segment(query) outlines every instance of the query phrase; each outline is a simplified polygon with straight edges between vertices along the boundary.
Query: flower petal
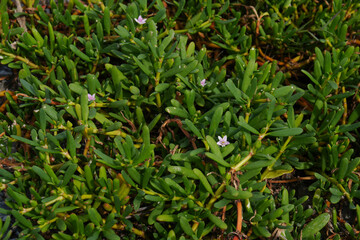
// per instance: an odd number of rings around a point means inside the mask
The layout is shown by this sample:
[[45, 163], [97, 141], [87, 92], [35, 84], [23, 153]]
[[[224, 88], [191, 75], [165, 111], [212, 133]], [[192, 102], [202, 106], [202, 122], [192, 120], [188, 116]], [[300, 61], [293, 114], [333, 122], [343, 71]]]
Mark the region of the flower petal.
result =
[[95, 94], [88, 94], [88, 101], [94, 101], [95, 99]]

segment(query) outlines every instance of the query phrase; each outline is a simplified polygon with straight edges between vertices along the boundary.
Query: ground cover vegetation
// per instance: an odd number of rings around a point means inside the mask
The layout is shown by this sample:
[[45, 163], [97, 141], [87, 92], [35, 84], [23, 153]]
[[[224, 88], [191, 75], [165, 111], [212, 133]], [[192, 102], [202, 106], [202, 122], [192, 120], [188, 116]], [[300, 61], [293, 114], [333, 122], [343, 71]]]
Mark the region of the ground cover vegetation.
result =
[[5, 197], [6, 207], [0, 208], [0, 213], [8, 216], [0, 221], [0, 239], [37, 239], [351, 239], [358, 238], [360, 229], [359, 147], [360, 107], [359, 86], [360, 2], [348, 0], [321, 1], [301, 0], [222, 1], [171, 1], [63, 0], [44, 2], [37, 0], [11, 1], [1, 0], [0, 56], [2, 65], [7, 65], [6, 90], [1, 92], [0, 123], [0, 188]]

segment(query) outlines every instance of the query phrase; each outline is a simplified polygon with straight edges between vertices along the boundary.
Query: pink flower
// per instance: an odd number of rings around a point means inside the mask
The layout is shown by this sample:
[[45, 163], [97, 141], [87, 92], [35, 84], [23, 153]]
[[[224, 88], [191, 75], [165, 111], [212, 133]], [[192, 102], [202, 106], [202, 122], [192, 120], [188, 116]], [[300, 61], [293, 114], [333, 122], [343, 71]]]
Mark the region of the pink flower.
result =
[[222, 147], [223, 147], [231, 143], [227, 141], [227, 136], [225, 135], [222, 139], [219, 135], [218, 137], [219, 141], [218, 140], [217, 145], [221, 146]]
[[143, 19], [141, 15], [136, 19], [135, 17], [134, 19], [137, 23], [141, 25], [145, 24], [147, 19], [145, 18]]
[[206, 84], [206, 79], [203, 79], [203, 81], [202, 79], [200, 83], [203, 88], [207, 83]]
[[95, 101], [95, 94], [90, 95], [92, 94], [88, 94], [88, 101]]

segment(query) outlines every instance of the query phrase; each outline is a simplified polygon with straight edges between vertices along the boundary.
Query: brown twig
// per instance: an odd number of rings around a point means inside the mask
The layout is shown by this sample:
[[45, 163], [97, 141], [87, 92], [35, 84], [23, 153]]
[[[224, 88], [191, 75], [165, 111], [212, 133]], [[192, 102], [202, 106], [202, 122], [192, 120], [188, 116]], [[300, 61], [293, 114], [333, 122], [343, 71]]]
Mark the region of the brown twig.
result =
[[[222, 221], [225, 221], [226, 217], [226, 206], [224, 206], [222, 210]], [[223, 235], [225, 230], [222, 230], [221, 237], [221, 239], [223, 239]]]
[[86, 158], [87, 156], [90, 145], [91, 141], [91, 137], [87, 137], [89, 138], [86, 138], [86, 141], [83, 154]]
[[[267, 60], [271, 62], [275, 61], [276, 59], [274, 59], [268, 56], [264, 53], [263, 52], [261, 48], [259, 46], [258, 48], [259, 52], [262, 57]], [[277, 60], [277, 64], [281, 66], [285, 65], [285, 63], [281, 61], [279, 61]]]
[[120, 111], [120, 112], [122, 116], [128, 123], [131, 127], [132, 132], [136, 132], [137, 130], [133, 122], [132, 122], [128, 119], [126, 118], [122, 111]]
[[[6, 91], [1, 91], [0, 93], [0, 97], [6, 96], [5, 95], [6, 92], [10, 94], [15, 102], [16, 100], [17, 102], [17, 97], [14, 93], [13, 91], [5, 90]], [[8, 102], [10, 101], [6, 100], [5, 101], [0, 107], [0, 112], [4, 112], [6, 108], [6, 105], [10, 103]]]
[[345, 43], [348, 45], [357, 44], [355, 45], [360, 45], [360, 40], [358, 39], [352, 39], [354, 40], [349, 40]]
[[14, 96], [14, 92], [9, 90], [3, 90], [5, 91], [0, 91], [0, 97], [6, 96], [5, 95], [6, 92], [10, 94], [12, 96]]
[[162, 141], [163, 134], [166, 133], [166, 127], [169, 123], [173, 122], [177, 123], [178, 126], [185, 136], [188, 138], [192, 145], [194, 149], [197, 149], [194, 138], [189, 134], [189, 132], [182, 128], [182, 124], [183, 125], [180, 119], [168, 119], [161, 125], [160, 130], [159, 136], [157, 138], [156, 143], [161, 143], [164, 148], [167, 149], [165, 145]]
[[237, 201], [236, 203], [237, 209], [237, 219], [236, 234], [233, 239], [234, 240], [239, 240], [243, 238], [238, 236], [241, 236], [242, 224], [243, 219], [242, 212], [242, 206], [241, 201]]
[[[26, 21], [25, 16], [20, 16], [22, 17], [17, 17], [17, 20], [20, 26], [20, 27], [24, 29], [24, 32], [23, 33], [27, 32]], [[23, 11], [21, 4], [22, 3], [18, 0], [15, 0], [16, 10], [15, 12], [18, 13], [22, 13]]]

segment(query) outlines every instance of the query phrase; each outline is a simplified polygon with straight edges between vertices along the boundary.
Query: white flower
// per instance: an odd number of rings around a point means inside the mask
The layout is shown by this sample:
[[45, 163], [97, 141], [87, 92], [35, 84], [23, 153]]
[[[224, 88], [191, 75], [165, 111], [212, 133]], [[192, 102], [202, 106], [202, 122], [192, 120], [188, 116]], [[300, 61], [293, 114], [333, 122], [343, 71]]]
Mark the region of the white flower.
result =
[[16, 50], [17, 46], [17, 42], [16, 41], [10, 44], [10, 45], [13, 50]]
[[218, 137], [219, 141], [218, 140], [217, 145], [221, 146], [222, 147], [223, 147], [231, 143], [227, 141], [227, 136], [225, 135], [222, 139], [219, 135]]
[[146, 18], [142, 18], [141, 14], [137, 19], [135, 17], [134, 19], [137, 23], [141, 25], [145, 24], [147, 19]]
[[95, 94], [90, 95], [92, 94], [88, 94], [88, 101], [95, 101]]
[[206, 79], [203, 79], [203, 81], [202, 79], [200, 83], [203, 88], [207, 83], [206, 84]]

